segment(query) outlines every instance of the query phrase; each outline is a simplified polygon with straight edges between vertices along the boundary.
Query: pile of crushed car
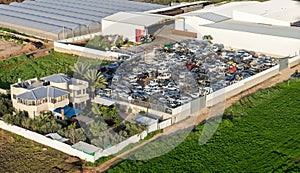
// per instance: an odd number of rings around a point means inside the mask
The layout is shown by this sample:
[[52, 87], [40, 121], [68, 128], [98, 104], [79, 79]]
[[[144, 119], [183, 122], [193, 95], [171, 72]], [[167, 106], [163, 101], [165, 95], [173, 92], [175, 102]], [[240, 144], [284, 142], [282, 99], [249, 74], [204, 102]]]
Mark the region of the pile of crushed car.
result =
[[213, 44], [207, 41], [193, 40], [184, 40], [176, 43], [166, 45], [156, 49], [151, 55], [139, 56], [124, 61], [121, 65], [116, 63], [111, 65], [109, 73], [105, 75], [111, 84], [110, 88], [112, 91], [108, 96], [118, 99], [125, 99], [135, 103], [142, 103], [161, 104], [166, 107], [171, 108], [175, 108], [192, 100], [206, 95], [256, 74], [272, 67], [278, 64], [277, 60], [269, 56], [263, 55], [258, 55], [254, 52], [243, 50], [224, 50], [223, 44]]

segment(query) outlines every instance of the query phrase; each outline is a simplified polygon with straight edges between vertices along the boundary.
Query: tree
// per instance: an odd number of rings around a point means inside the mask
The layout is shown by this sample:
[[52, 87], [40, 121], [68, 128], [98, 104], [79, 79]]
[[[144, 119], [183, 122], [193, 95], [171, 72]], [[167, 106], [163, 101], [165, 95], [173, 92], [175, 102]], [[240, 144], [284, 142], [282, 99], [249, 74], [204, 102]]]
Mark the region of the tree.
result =
[[3, 117], [3, 121], [8, 124], [14, 125], [15, 120], [15, 116], [11, 114], [5, 114]]
[[7, 114], [13, 114], [14, 109], [12, 105], [12, 103], [9, 97], [10, 96], [4, 95], [0, 95], [0, 117], [2, 117]]
[[78, 143], [80, 141], [86, 141], [86, 139], [87, 139], [83, 129], [81, 128], [76, 128], [76, 124], [74, 123], [70, 125], [69, 125], [67, 129], [63, 131], [58, 132], [63, 136], [64, 136], [69, 139], [72, 144]]
[[95, 88], [105, 88], [108, 83], [107, 82], [105, 77], [101, 74], [101, 76], [100, 74], [95, 82]]
[[95, 104], [94, 103], [92, 107], [92, 111], [97, 117], [97, 115], [101, 115], [105, 120], [110, 120], [115, 119], [118, 113], [116, 108], [110, 108], [106, 106]]
[[103, 88], [108, 84], [106, 80], [102, 74], [95, 69], [90, 69], [84, 74], [84, 78], [89, 81], [90, 88], [91, 92], [91, 98], [94, 98], [95, 94], [95, 87], [102, 88]]
[[104, 132], [102, 131], [107, 130], [108, 126], [105, 122], [99, 121], [97, 122], [93, 122], [90, 126], [89, 130], [93, 136], [99, 136], [101, 132]]
[[91, 64], [90, 63], [82, 62], [78, 62], [73, 65], [75, 66], [71, 66], [71, 68], [74, 73], [74, 75], [78, 75], [75, 77], [77, 78], [83, 79], [84, 74], [91, 68]]

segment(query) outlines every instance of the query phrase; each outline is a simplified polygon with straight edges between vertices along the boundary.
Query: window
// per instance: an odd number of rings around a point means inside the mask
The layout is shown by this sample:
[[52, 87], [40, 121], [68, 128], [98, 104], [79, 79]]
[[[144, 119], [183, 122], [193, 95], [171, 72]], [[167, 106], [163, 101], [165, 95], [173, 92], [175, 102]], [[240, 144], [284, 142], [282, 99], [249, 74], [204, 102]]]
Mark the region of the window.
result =
[[51, 101], [51, 103], [56, 104], [57, 100], [54, 98], [52, 98]]
[[13, 99], [16, 99], [16, 95], [14, 93], [13, 95]]
[[83, 94], [86, 94], [86, 89], [83, 89]]
[[77, 93], [77, 95], [81, 95], [82, 91], [81, 93], [81, 90], [78, 90]]

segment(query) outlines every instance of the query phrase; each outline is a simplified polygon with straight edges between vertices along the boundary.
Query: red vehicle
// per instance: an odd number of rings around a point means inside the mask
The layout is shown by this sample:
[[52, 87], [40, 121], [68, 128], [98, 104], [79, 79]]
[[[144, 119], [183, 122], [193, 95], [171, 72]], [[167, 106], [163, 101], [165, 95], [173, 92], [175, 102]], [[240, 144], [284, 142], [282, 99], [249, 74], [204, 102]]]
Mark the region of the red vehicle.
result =
[[237, 70], [236, 66], [229, 66], [231, 67], [227, 68], [227, 71], [230, 73], [235, 73]]
[[196, 64], [194, 63], [190, 64], [186, 64], [187, 68], [190, 70], [191, 70], [196, 67]]

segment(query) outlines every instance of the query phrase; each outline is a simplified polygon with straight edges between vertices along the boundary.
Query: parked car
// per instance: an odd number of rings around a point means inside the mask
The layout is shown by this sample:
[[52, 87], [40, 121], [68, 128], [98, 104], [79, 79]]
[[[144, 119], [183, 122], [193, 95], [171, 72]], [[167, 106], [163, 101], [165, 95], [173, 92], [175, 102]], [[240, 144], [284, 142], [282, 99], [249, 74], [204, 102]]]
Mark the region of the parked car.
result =
[[158, 79], [167, 80], [165, 79], [170, 79], [172, 75], [170, 74], [172, 73], [162, 73], [164, 74], [160, 74], [157, 78]]
[[130, 82], [134, 82], [132, 83], [137, 82], [138, 78], [137, 75], [132, 75], [128, 77], [129, 81]]

